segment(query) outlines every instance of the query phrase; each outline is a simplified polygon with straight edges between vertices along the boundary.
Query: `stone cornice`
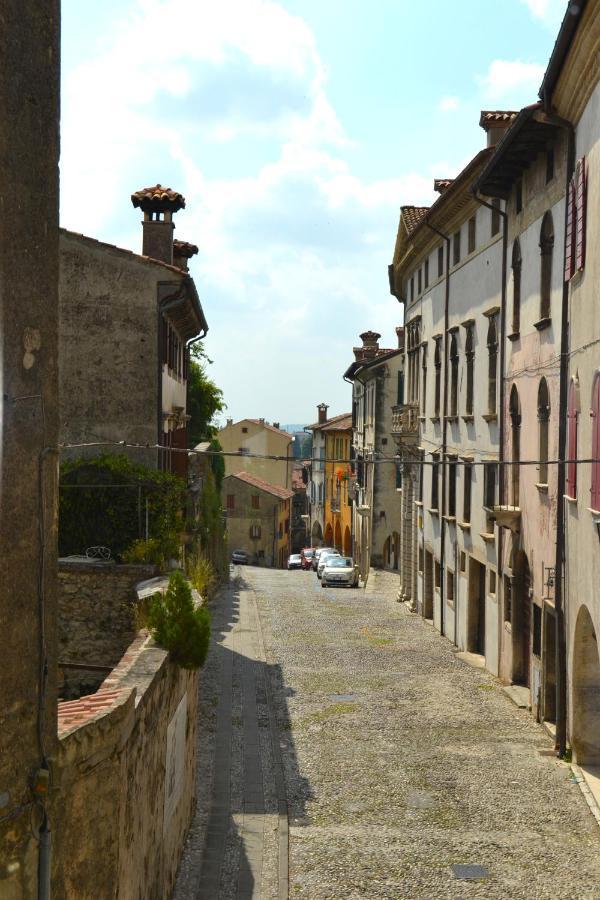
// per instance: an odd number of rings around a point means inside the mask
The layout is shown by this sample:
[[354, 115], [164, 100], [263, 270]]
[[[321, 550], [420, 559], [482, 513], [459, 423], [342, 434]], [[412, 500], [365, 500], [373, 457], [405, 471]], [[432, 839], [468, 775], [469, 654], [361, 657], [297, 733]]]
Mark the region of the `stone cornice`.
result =
[[559, 114], [576, 124], [579, 120], [600, 78], [600, 18], [597, 14], [596, 3], [589, 3], [579, 25], [552, 98], [552, 104]]

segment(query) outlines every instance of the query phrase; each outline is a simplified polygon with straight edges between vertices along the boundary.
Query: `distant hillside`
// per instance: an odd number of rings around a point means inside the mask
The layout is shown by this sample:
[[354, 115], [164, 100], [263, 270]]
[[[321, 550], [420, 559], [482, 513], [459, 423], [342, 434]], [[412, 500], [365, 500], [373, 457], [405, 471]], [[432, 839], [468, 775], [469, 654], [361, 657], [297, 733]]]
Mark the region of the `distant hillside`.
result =
[[306, 425], [300, 424], [287, 424], [281, 426], [283, 430], [291, 434], [302, 432], [305, 426]]

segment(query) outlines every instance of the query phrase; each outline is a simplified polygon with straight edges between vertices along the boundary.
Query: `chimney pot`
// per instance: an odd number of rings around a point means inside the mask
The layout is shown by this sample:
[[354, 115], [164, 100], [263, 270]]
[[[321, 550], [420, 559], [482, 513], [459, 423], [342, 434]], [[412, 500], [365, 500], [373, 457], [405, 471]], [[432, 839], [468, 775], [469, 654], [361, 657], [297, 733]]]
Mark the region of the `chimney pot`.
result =
[[143, 227], [143, 239], [142, 254], [173, 266], [173, 239], [174, 225], [172, 221], [172, 214], [185, 207], [185, 199], [180, 193], [156, 183], [154, 186], [142, 189], [132, 194], [131, 199], [134, 208], [139, 208], [144, 212]]
[[404, 326], [398, 326], [395, 330], [397, 335], [398, 343], [398, 349], [404, 350], [405, 342], [405, 335]]
[[229, 426], [233, 425], [233, 418], [227, 418], [227, 419], [226, 423], [228, 427]]
[[327, 420], [327, 414], [328, 406], [324, 403], [320, 403], [317, 408], [318, 412], [318, 424], [324, 424]]

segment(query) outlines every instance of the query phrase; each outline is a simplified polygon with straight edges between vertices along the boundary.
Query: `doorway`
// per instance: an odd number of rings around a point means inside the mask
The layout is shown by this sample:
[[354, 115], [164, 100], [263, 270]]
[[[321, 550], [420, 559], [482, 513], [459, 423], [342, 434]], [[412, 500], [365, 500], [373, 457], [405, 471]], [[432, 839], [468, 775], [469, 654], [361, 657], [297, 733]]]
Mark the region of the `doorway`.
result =
[[512, 682], [526, 687], [530, 687], [531, 637], [531, 578], [527, 555], [520, 549], [516, 554], [515, 562], [513, 566], [514, 580], [512, 634], [513, 660], [513, 669]]
[[485, 656], [485, 627], [486, 623], [485, 612], [486, 582], [486, 567], [472, 557], [469, 561], [469, 580], [467, 622], [467, 651]]
[[543, 640], [543, 706], [542, 715], [544, 720], [550, 722], [556, 722], [556, 618], [553, 611], [545, 604], [544, 610], [543, 631], [544, 635]]
[[434, 563], [433, 554], [429, 551], [425, 549], [424, 591], [423, 604], [423, 617], [427, 619], [433, 619], [434, 579]]
[[571, 740], [574, 752], [575, 760], [578, 764], [600, 765], [600, 691], [598, 687], [600, 683], [600, 665], [596, 632], [588, 609], [583, 605], [578, 612], [573, 650], [573, 687], [572, 692], [573, 730]]

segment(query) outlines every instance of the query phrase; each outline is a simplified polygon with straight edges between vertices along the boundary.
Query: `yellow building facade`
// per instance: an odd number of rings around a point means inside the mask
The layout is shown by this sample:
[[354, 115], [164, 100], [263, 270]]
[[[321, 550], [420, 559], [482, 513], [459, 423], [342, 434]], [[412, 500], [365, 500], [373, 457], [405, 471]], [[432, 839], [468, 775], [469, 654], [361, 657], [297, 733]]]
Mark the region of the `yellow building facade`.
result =
[[331, 424], [321, 426], [325, 439], [325, 493], [324, 516], [324, 545], [334, 547], [346, 555], [350, 555], [352, 548], [352, 508], [349, 495], [351, 476], [350, 458], [352, 434], [352, 416], [349, 414], [343, 417], [337, 417]]
[[[224, 456], [225, 474], [229, 475], [244, 471], [252, 474], [271, 484], [290, 489], [293, 461], [292, 435], [282, 430], [275, 424], [270, 424], [263, 419], [245, 419], [235, 422], [229, 418], [225, 427], [221, 428], [218, 434], [218, 439], [225, 453], [236, 453], [240, 456]], [[268, 457], [281, 457], [274, 459]]]

